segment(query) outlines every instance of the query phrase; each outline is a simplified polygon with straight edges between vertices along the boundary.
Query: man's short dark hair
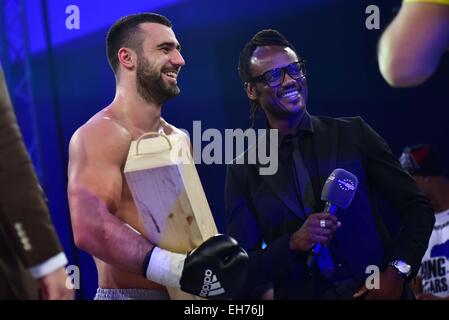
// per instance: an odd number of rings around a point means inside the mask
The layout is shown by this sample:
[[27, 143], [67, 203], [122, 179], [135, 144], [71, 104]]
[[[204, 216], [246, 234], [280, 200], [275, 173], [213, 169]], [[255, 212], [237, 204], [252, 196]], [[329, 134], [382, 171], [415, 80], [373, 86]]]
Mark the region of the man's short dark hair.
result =
[[255, 34], [250, 41], [246, 43], [241, 53], [240, 52], [238, 71], [239, 69], [239, 74], [243, 82], [248, 82], [251, 77], [257, 75], [251, 75], [250, 70], [250, 60], [256, 48], [260, 46], [279, 46], [288, 47], [292, 49], [296, 54], [300, 59], [300, 57], [293, 45], [286, 39], [286, 37], [276, 30], [270, 29], [265, 29]]
[[107, 55], [109, 63], [114, 72], [117, 73], [119, 63], [117, 55], [120, 48], [125, 47], [130, 48], [137, 51], [140, 50], [143, 42], [143, 38], [139, 25], [143, 23], [157, 23], [171, 28], [172, 26], [171, 21], [164, 16], [154, 13], [139, 13], [126, 16], [121, 18], [114, 23], [108, 31], [106, 41]]
[[[277, 46], [288, 47], [292, 49], [298, 57], [299, 60], [301, 60], [300, 56], [294, 47], [286, 38], [286, 37], [276, 30], [270, 29], [265, 29], [255, 34], [250, 41], [246, 43], [239, 57], [239, 62], [238, 69], [240, 77], [244, 83], [248, 82], [253, 77], [259, 75], [251, 75], [250, 68], [250, 61], [253, 54], [256, 48], [260, 46]], [[250, 113], [250, 117], [253, 127], [255, 120], [256, 116], [259, 109], [259, 104], [254, 101], [250, 101], [251, 105]]]

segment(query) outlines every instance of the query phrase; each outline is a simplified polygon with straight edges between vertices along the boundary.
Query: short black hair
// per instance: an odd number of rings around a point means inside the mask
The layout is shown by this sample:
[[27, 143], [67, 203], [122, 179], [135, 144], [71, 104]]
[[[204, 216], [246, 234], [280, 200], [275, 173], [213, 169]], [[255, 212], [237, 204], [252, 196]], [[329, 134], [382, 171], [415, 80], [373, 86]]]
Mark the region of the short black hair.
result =
[[[301, 58], [297, 51], [291, 43], [287, 40], [285, 36], [278, 31], [273, 29], [265, 29], [256, 33], [249, 42], [246, 43], [243, 49], [240, 54], [239, 58], [239, 62], [238, 69], [240, 77], [244, 83], [250, 82], [250, 78], [257, 75], [251, 75], [250, 68], [250, 61], [253, 54], [256, 48], [260, 46], [277, 46], [288, 47], [292, 49], [298, 57], [299, 61]], [[250, 117], [252, 124], [252, 128], [254, 125], [256, 116], [260, 106], [256, 101], [250, 101], [251, 106], [250, 111]]]
[[116, 75], [119, 64], [117, 54], [120, 48], [127, 47], [137, 51], [140, 49], [143, 41], [139, 27], [140, 23], [158, 23], [166, 26], [172, 29], [172, 24], [168, 18], [159, 14], [153, 13], [137, 13], [139, 14], [134, 14], [123, 17], [116, 21], [110, 28], [107, 34], [106, 41], [106, 48], [108, 60], [111, 67]]
[[294, 47], [286, 38], [286, 37], [276, 30], [270, 29], [266, 29], [256, 33], [249, 42], [246, 43], [243, 49], [240, 54], [239, 59], [239, 64], [238, 69], [240, 77], [243, 82], [248, 82], [252, 76], [250, 72], [250, 60], [256, 48], [260, 46], [279, 46], [288, 47], [292, 49], [300, 60], [300, 56]]

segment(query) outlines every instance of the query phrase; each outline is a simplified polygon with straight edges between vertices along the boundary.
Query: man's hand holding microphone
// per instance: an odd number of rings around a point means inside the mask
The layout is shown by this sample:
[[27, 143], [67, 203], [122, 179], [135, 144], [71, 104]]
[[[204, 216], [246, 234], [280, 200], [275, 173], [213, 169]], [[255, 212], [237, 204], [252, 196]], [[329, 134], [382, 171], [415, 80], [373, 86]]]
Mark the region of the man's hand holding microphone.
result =
[[346, 209], [351, 202], [355, 194], [358, 182], [358, 178], [351, 173], [343, 169], [335, 169], [328, 177], [322, 189], [321, 198], [325, 203], [325, 207], [324, 212], [316, 213], [309, 215], [301, 228], [292, 235], [290, 241], [290, 247], [292, 250], [305, 252], [311, 250], [307, 263], [310, 268], [315, 261], [315, 258], [320, 254], [321, 246], [328, 246], [330, 243], [335, 232], [341, 225], [335, 214], [338, 208]]
[[293, 233], [290, 239], [290, 249], [299, 252], [306, 252], [312, 249], [315, 245], [320, 244], [325, 246], [329, 245], [335, 232], [342, 224], [337, 219], [337, 217], [325, 212], [311, 214], [297, 231]]

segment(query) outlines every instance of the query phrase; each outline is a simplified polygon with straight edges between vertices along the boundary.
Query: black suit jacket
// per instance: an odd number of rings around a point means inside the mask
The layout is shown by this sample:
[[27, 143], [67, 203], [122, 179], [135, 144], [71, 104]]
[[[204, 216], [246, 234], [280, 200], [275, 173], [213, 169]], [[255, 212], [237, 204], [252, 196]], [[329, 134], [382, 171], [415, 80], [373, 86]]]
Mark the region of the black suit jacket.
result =
[[[326, 179], [335, 168], [343, 168], [358, 176], [358, 188], [352, 202], [348, 208], [337, 212], [338, 219], [342, 222], [342, 227], [334, 234], [343, 258], [347, 263], [353, 278], [362, 283], [367, 276], [366, 269], [367, 265], [376, 265], [383, 269], [387, 262], [396, 259], [401, 259], [411, 264], [414, 275], [418, 269], [434, 224], [434, 217], [431, 204], [418, 188], [412, 177], [404, 171], [384, 140], [359, 117], [352, 118], [311, 117], [314, 130], [312, 138], [316, 154], [320, 181], [319, 189], [314, 192], [319, 195]], [[251, 268], [248, 287], [252, 289], [266, 282], [273, 281], [276, 290], [282, 293], [281, 297], [287, 298], [296, 296], [294, 292], [302, 285], [306, 274], [306, 253], [294, 253], [288, 248], [289, 237], [306, 221], [299, 214], [299, 203], [294, 193], [283, 185], [285, 172], [281, 166], [275, 175], [259, 175], [260, 164], [232, 164], [228, 165], [225, 196], [228, 233], [239, 241], [242, 246], [250, 252]], [[376, 195], [379, 191], [400, 217], [401, 227], [399, 235], [391, 240], [377, 208]], [[267, 246], [266, 250], [260, 250], [262, 241], [266, 242]]]
[[62, 251], [59, 241], [50, 219], [43, 192], [34, 173], [32, 164], [22, 140], [9, 97], [2, 71], [0, 66], [0, 299], [31, 299], [38, 298], [38, 292], [36, 282], [26, 268], [37, 265], [56, 255]]

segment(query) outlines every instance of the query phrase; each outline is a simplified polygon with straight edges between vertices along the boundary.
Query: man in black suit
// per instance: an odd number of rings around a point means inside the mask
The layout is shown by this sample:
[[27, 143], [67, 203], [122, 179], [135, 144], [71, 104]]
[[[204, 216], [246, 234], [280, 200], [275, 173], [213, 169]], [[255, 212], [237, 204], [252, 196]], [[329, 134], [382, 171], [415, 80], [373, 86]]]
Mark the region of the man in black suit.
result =
[[[286, 38], [275, 30], [263, 30], [255, 35], [245, 46], [240, 56], [239, 71], [252, 106], [251, 113], [253, 120], [259, 108], [266, 114], [268, 128], [278, 129], [278, 139], [264, 138], [268, 144], [278, 142], [278, 171], [272, 175], [260, 175], [261, 163], [232, 164], [228, 166], [225, 194], [228, 232], [250, 253], [251, 269], [245, 296], [253, 297], [258, 290], [271, 283], [275, 299], [394, 299], [414, 297], [407, 283], [417, 272], [434, 224], [433, 210], [427, 198], [422, 194], [411, 176], [404, 171], [384, 140], [359, 117], [349, 118], [314, 117], [306, 111], [307, 93], [307, 82], [304, 62]], [[336, 168], [346, 169], [358, 177], [358, 189], [348, 209], [337, 211], [338, 223], [334, 216], [322, 212], [325, 204], [320, 200], [321, 191], [328, 176]], [[378, 212], [376, 198], [378, 191], [400, 216], [401, 231], [394, 238], [389, 235]], [[308, 265], [306, 260], [314, 244], [322, 244], [324, 248], [314, 264]], [[242, 157], [246, 157], [255, 149], [251, 146]], [[268, 245], [264, 250], [260, 249], [263, 241]], [[377, 266], [379, 271], [368, 278]], [[324, 264], [331, 272], [324, 272]]]

